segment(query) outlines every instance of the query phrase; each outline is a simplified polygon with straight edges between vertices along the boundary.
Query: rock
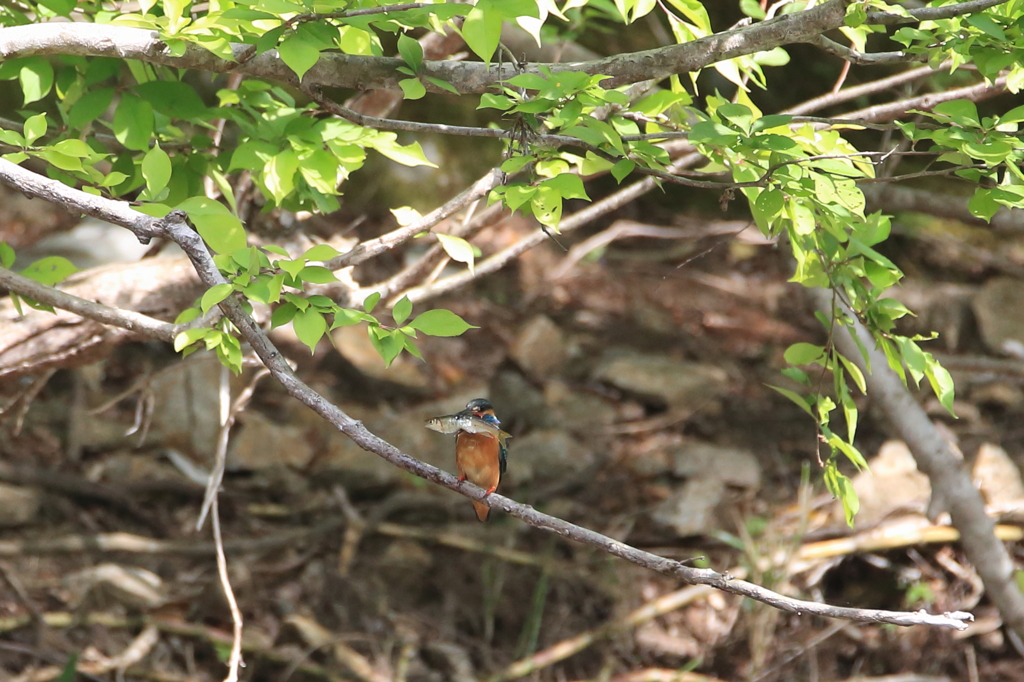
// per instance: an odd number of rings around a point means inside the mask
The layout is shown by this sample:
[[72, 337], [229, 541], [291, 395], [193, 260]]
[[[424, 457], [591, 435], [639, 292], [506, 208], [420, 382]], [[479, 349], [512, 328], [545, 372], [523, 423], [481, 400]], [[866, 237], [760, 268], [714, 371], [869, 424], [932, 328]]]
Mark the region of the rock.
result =
[[36, 489], [17, 486], [0, 483], [0, 527], [8, 527], [22, 525], [30, 522], [37, 516], [41, 503], [41, 493]]
[[[874, 526], [888, 516], [898, 511], [924, 514], [931, 494], [930, 484], [927, 476], [918, 470], [914, 458], [903, 441], [888, 441], [882, 445], [877, 455], [869, 461], [870, 470], [857, 473], [852, 479], [854, 489], [860, 501], [860, 508], [855, 521], [859, 529]], [[840, 504], [837, 500], [836, 518], [844, 518]]]
[[228, 466], [232, 469], [257, 470], [280, 466], [303, 468], [309, 463], [313, 456], [313, 449], [306, 437], [305, 429], [291, 423], [276, 423], [255, 410], [248, 410], [239, 416], [240, 427], [232, 435], [228, 455]]
[[628, 392], [656, 399], [673, 409], [687, 411], [718, 412], [721, 408], [719, 397], [724, 394], [729, 377], [726, 372], [717, 366], [678, 360], [666, 356], [629, 354], [611, 356], [602, 361], [595, 371], [594, 378], [608, 383]]
[[554, 429], [540, 429], [523, 437], [511, 441], [505, 480], [513, 486], [531, 482], [547, 483], [568, 476], [593, 463], [594, 459], [593, 454], [580, 445], [575, 438], [562, 430]]
[[674, 461], [673, 473], [680, 477], [699, 479], [715, 478], [731, 486], [756, 489], [761, 486], [761, 472], [759, 462], [749, 450], [706, 443], [684, 444], [670, 453]]
[[679, 536], [688, 536], [705, 533], [718, 527], [715, 512], [725, 493], [725, 484], [721, 479], [713, 478], [696, 478], [688, 481], [675, 492], [659, 504], [651, 513], [651, 518], [656, 522], [671, 529]]
[[151, 388], [156, 401], [149, 433], [147, 437], [147, 444], [159, 443], [213, 458], [220, 428], [219, 419], [219, 397], [220, 365], [213, 354], [201, 351], [204, 355], [197, 354], [159, 373], [153, 381]]
[[374, 379], [390, 381], [409, 388], [418, 389], [426, 389], [429, 383], [427, 369], [424, 362], [405, 353], [400, 354], [389, 367], [385, 367], [383, 360], [371, 342], [363, 324], [345, 327], [341, 327], [331, 332], [330, 336], [336, 350], [363, 374]]
[[546, 377], [553, 374], [557, 374], [567, 355], [564, 335], [554, 322], [546, 316], [538, 315], [525, 324], [520, 330], [511, 347], [511, 355], [524, 371], [536, 377]]
[[988, 506], [1000, 509], [1018, 508], [1024, 506], [1024, 486], [1019, 469], [1000, 446], [985, 442], [980, 448], [972, 472], [972, 479], [980, 490]]
[[575, 390], [563, 382], [552, 380], [545, 385], [544, 398], [547, 405], [546, 410], [550, 423], [568, 431], [585, 432], [593, 431], [597, 427], [605, 427], [616, 421], [616, 409], [612, 402], [590, 392]]
[[1024, 287], [1018, 279], [1002, 277], [988, 280], [974, 299], [973, 308], [977, 318], [982, 339], [991, 350], [1020, 357], [1024, 354]]
[[504, 370], [496, 374], [492, 380], [490, 388], [491, 400], [502, 423], [519, 431], [548, 427], [553, 424], [545, 399], [544, 393], [517, 371]]

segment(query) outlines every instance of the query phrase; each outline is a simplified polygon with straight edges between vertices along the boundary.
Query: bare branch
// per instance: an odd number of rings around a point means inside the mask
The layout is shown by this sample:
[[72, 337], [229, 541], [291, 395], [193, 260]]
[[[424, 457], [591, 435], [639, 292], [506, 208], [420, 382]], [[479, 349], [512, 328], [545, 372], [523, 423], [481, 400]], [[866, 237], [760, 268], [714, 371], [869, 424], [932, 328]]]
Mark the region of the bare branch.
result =
[[[235, 61], [223, 60], [196, 44], [188, 43], [184, 54], [176, 57], [155, 31], [107, 24], [73, 23], [48, 23], [0, 29], [0, 60], [33, 55], [57, 54], [135, 59], [148, 63], [219, 73], [235, 72], [299, 86], [298, 78], [273, 49], [253, 57], [253, 45], [231, 44]], [[606, 75], [605, 88], [701, 70], [711, 64], [797, 42], [844, 25], [846, 0], [830, 0], [813, 8], [676, 45], [589, 61], [530, 65], [525, 71], [538, 74], [541, 65], [554, 72], [571, 71]], [[323, 53], [317, 63], [303, 76], [303, 85], [361, 89], [398, 89], [398, 81], [407, 77], [396, 70], [406, 64], [403, 59]], [[482, 63], [444, 60], [423, 62], [419, 73], [429, 91], [445, 92], [426, 79], [435, 78], [448, 82], [463, 94], [480, 94], [517, 74], [512, 67]]]
[[968, 224], [988, 225], [997, 230], [1013, 231], [1017, 232], [1024, 231], [1024, 210], [1002, 208], [988, 222], [972, 214], [968, 207], [968, 197], [960, 197], [946, 193], [942, 194], [921, 189], [881, 184], [860, 187], [872, 208], [888, 213], [911, 211], [955, 219]]
[[939, 7], [920, 8], [909, 11], [909, 17], [894, 13], [880, 12], [869, 12], [865, 23], [875, 25], [894, 25], [949, 18], [976, 13], [1004, 3], [1008, 0], [972, 0]]
[[804, 42], [815, 46], [825, 51], [838, 56], [850, 63], [861, 65], [874, 65], [920, 61], [927, 61], [927, 55], [916, 55], [900, 51], [873, 53], [865, 53], [857, 51], [821, 35], [808, 37]]
[[930, 110], [940, 103], [957, 99], [969, 99], [973, 101], [979, 101], [1005, 93], [1006, 76], [1001, 76], [992, 83], [981, 83], [970, 86], [908, 98], [889, 103], [872, 106], [844, 114], [845, 118], [863, 119], [869, 121], [888, 121], [902, 116], [913, 109]]
[[[839, 91], [811, 99], [803, 103], [780, 112], [786, 114], [798, 115], [820, 110], [833, 106], [864, 96], [881, 92], [898, 86], [934, 75], [938, 71], [929, 66], [925, 66], [907, 70], [901, 73], [859, 85], [846, 88]], [[940, 65], [939, 69], [948, 67], [948, 62]]]
[[42, 284], [5, 268], [0, 267], [0, 285], [12, 292], [50, 306], [78, 314], [82, 317], [165, 341], [172, 342], [179, 329], [173, 323], [164, 322], [137, 312], [104, 305], [75, 296]]
[[484, 196], [493, 188], [499, 184], [499, 174], [497, 169], [492, 169], [468, 188], [446, 203], [415, 222], [374, 239], [359, 244], [349, 251], [325, 263], [326, 268], [337, 270], [347, 266], [356, 265], [398, 246], [413, 238], [417, 234], [427, 231], [438, 223], [465, 207], [472, 202]]

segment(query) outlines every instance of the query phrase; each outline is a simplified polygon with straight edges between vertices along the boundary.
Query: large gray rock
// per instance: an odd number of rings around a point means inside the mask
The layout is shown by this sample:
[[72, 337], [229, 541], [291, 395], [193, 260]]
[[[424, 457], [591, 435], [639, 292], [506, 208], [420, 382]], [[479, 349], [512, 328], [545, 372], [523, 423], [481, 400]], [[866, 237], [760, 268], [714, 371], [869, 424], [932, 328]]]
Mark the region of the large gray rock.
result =
[[667, 451], [672, 463], [672, 474], [688, 479], [652, 511], [651, 518], [656, 522], [673, 530], [677, 536], [686, 536], [707, 533], [719, 527], [718, 509], [726, 498], [729, 488], [757, 489], [761, 484], [761, 468], [753, 453], [744, 449], [705, 443], [688, 443]]
[[689, 411], [716, 412], [721, 408], [719, 398], [724, 394], [729, 378], [725, 371], [713, 365], [678, 360], [662, 355], [621, 354], [608, 357], [599, 364], [594, 373], [594, 378], [631, 393], [656, 399], [667, 404], [672, 409]]
[[526, 323], [519, 331], [511, 347], [511, 354], [520, 367], [533, 376], [544, 377], [557, 374], [567, 355], [567, 351], [564, 336], [556, 324], [548, 316], [538, 315]]
[[978, 321], [982, 338], [988, 347], [995, 352], [1006, 353], [1019, 357], [1024, 356], [1024, 283], [1015, 278], [994, 278], [987, 281], [973, 301], [973, 308]]
[[663, 501], [651, 513], [651, 518], [656, 522], [673, 530], [677, 536], [683, 537], [705, 533], [719, 526], [715, 512], [726, 491], [725, 483], [717, 478], [689, 480]]
[[576, 438], [561, 430], [553, 429], [540, 429], [521, 438], [511, 441], [505, 480], [513, 486], [535, 481], [542, 482], [556, 481], [574, 473], [594, 462], [594, 454], [579, 444]]
[[761, 471], [759, 462], [751, 451], [745, 449], [706, 443], [688, 443], [670, 452], [674, 462], [673, 473], [678, 477], [703, 479], [716, 478], [731, 486], [755, 489], [761, 486]]
[[0, 483], [0, 527], [6, 527], [22, 525], [30, 522], [35, 519], [41, 505], [41, 493], [35, 489], [16, 486]]

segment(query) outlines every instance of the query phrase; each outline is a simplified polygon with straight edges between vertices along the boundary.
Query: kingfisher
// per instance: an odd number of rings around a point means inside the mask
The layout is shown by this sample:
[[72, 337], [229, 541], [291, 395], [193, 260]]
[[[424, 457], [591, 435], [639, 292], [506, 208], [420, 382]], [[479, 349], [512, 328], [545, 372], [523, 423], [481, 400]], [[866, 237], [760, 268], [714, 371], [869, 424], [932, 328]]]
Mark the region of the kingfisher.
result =
[[[478, 398], [468, 402], [466, 409], [454, 414], [431, 419], [426, 422], [426, 427], [445, 434], [456, 433], [456, 463], [459, 481], [467, 480], [485, 489], [488, 494], [493, 493], [499, 485], [501, 477], [505, 472], [507, 463], [507, 440], [512, 437], [500, 428], [500, 423], [495, 414], [492, 404], [486, 399]], [[478, 501], [472, 501], [478, 520], [484, 523], [489, 517], [490, 507]]]

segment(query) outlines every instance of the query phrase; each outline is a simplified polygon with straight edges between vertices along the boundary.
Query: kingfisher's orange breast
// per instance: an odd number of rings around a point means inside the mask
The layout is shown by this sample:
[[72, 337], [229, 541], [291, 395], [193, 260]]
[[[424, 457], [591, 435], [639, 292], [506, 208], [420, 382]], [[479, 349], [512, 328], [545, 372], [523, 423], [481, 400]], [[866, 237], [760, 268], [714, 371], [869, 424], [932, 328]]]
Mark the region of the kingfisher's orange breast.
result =
[[500, 449], [498, 440], [494, 437], [487, 434], [476, 434], [464, 432], [460, 432], [457, 437], [456, 446], [456, 462], [459, 473], [475, 484], [485, 489], [493, 491], [500, 482]]

